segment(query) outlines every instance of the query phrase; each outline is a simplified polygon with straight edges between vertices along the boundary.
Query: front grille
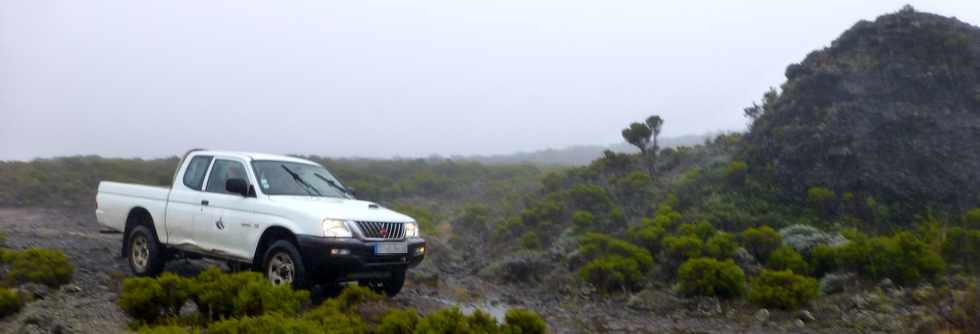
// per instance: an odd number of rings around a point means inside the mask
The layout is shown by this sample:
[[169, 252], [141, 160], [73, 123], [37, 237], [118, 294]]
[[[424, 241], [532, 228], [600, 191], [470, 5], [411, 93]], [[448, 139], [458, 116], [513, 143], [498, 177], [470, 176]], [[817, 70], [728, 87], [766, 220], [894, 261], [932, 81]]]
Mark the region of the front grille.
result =
[[375, 239], [394, 240], [403, 239], [405, 234], [404, 227], [404, 223], [388, 222], [360, 221], [356, 221], [357, 226], [366, 238]]

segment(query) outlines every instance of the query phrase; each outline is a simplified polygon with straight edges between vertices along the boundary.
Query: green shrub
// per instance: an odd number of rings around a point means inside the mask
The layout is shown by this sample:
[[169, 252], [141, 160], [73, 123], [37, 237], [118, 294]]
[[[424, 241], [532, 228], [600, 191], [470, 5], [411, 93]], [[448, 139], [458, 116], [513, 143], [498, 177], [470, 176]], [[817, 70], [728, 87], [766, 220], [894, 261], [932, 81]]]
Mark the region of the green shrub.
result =
[[522, 247], [526, 249], [538, 249], [542, 247], [542, 242], [537, 233], [533, 231], [528, 231], [521, 236], [520, 241]]
[[694, 295], [728, 297], [733, 297], [742, 295], [744, 291], [745, 277], [743, 271], [731, 260], [720, 261], [710, 258], [697, 258], [689, 260], [680, 266], [678, 270], [679, 290], [686, 295]]
[[303, 319], [298, 319], [284, 316], [280, 314], [268, 314], [256, 317], [231, 318], [211, 323], [208, 327], [208, 334], [316, 334], [339, 333], [348, 333], [353, 334], [366, 333], [366, 331], [358, 331], [354, 328], [331, 331], [327, 328], [321, 328], [319, 323]]
[[980, 230], [970, 230], [954, 227], [947, 232], [946, 239], [942, 246], [942, 256], [949, 262], [958, 264], [965, 270], [969, 272], [980, 272]]
[[419, 321], [419, 317], [415, 310], [411, 309], [394, 309], [387, 312], [382, 318], [380, 323], [375, 330], [375, 334], [409, 334], [413, 333]]
[[594, 221], [594, 217], [592, 213], [587, 211], [582, 210], [578, 210], [573, 213], [572, 217], [572, 221], [575, 226], [581, 230], [585, 230], [593, 227]]
[[187, 329], [186, 327], [174, 325], [167, 325], [165, 326], [142, 327], [138, 331], [139, 334], [197, 334], [201, 332], [196, 329]]
[[357, 311], [360, 305], [381, 300], [383, 297], [379, 294], [366, 287], [356, 286], [347, 286], [337, 297], [326, 301], [317, 307], [305, 313], [302, 318], [307, 321], [311, 321], [318, 324], [328, 333], [368, 333], [368, 326]]
[[945, 263], [942, 258], [925, 243], [910, 232], [901, 232], [891, 236], [883, 236], [870, 238], [861, 234], [854, 234], [849, 242], [837, 250], [840, 262], [845, 266], [875, 280], [890, 278], [900, 283], [915, 283], [925, 279], [934, 278], [945, 270]]
[[774, 270], [789, 270], [799, 274], [804, 274], [808, 273], [808, 265], [804, 258], [792, 248], [787, 246], [782, 246], [771, 253], [766, 264], [767, 268]]
[[764, 270], [761, 274], [752, 281], [749, 295], [749, 299], [753, 302], [765, 307], [785, 309], [794, 309], [798, 308], [803, 304], [817, 296], [818, 292], [818, 285], [815, 279], [795, 274], [790, 271], [776, 271]]
[[579, 238], [579, 251], [586, 259], [590, 259], [608, 255], [618, 255], [626, 259], [636, 261], [641, 271], [646, 272], [653, 264], [653, 257], [648, 251], [638, 246], [623, 240], [617, 239], [607, 235], [596, 233], [588, 233]]
[[180, 310], [185, 303], [190, 299], [192, 291], [191, 280], [172, 273], [162, 273], [157, 280], [162, 291], [158, 303], [168, 315], [176, 316], [180, 314]]
[[662, 239], [666, 233], [665, 229], [659, 226], [656, 226], [651, 223], [647, 223], [648, 219], [644, 219], [644, 224], [630, 227], [627, 232], [627, 237], [633, 242], [645, 248], [652, 254], [660, 252]]
[[733, 160], [727, 165], [725, 169], [725, 176], [730, 183], [736, 185], [740, 185], [744, 183], [748, 168], [748, 164], [742, 161]]
[[466, 316], [456, 307], [453, 307], [440, 310], [429, 315], [420, 320], [415, 330], [415, 333], [436, 334], [473, 333]]
[[980, 208], [974, 208], [967, 211], [963, 216], [964, 225], [968, 228], [975, 229], [980, 229]]
[[253, 281], [261, 281], [265, 279], [261, 274], [250, 272], [227, 274], [217, 268], [213, 267], [202, 272], [193, 279], [192, 286], [193, 300], [197, 306], [199, 313], [204, 317], [212, 320], [235, 315], [236, 306], [235, 302], [241, 289]]
[[165, 292], [157, 279], [146, 277], [132, 277], [124, 280], [122, 292], [117, 303], [124, 312], [133, 318], [147, 324], [155, 323], [162, 315], [164, 306], [162, 305], [164, 298]]
[[507, 334], [544, 334], [547, 330], [547, 323], [535, 312], [530, 310], [519, 308], [514, 308], [507, 311], [505, 315], [505, 321], [502, 327], [502, 333]]
[[294, 290], [289, 286], [285, 285], [275, 286], [269, 281], [263, 278], [258, 280], [248, 280], [245, 285], [241, 287], [233, 302], [234, 308], [234, 315], [239, 316], [255, 316], [270, 313], [277, 313], [285, 315], [295, 315], [299, 312], [301, 307], [309, 302], [309, 292], [304, 290]]
[[470, 314], [467, 318], [468, 325], [472, 333], [498, 333], [500, 329], [496, 319], [491, 315], [481, 310], [477, 309]]
[[691, 224], [684, 224], [679, 227], [679, 234], [686, 236], [693, 236], [698, 238], [702, 240], [706, 240], [712, 236], [716, 233], [716, 229], [709, 223], [705, 221], [702, 221], [697, 223]]
[[738, 246], [732, 234], [725, 232], [718, 232], [707, 241], [705, 245], [705, 253], [709, 256], [718, 259], [726, 259], [734, 257]]
[[817, 212], [826, 217], [833, 213], [836, 202], [836, 194], [830, 189], [823, 187], [812, 187], [807, 190], [807, 201]]
[[0, 318], [7, 317], [5, 316], [11, 315], [19, 311], [23, 305], [24, 302], [17, 292], [11, 289], [5, 288], [0, 287]]
[[71, 281], [74, 269], [67, 257], [60, 251], [56, 250], [35, 248], [19, 251], [8, 251], [4, 252], [4, 262], [9, 264], [9, 272], [6, 279], [12, 284], [32, 282], [47, 285], [53, 287], [57, 287]]
[[636, 260], [625, 258], [619, 255], [609, 255], [591, 260], [579, 269], [578, 273], [583, 280], [592, 284], [598, 288], [607, 292], [619, 290], [627, 290], [639, 287], [644, 274]]
[[675, 265], [692, 258], [695, 258], [700, 256], [704, 247], [703, 242], [698, 238], [694, 236], [668, 236], [663, 238], [663, 249], [665, 254]]
[[347, 312], [352, 310], [357, 306], [366, 303], [379, 301], [385, 299], [382, 295], [370, 289], [371, 288], [355, 285], [350, 285], [345, 287], [339, 295], [333, 301], [337, 302], [340, 310]]
[[740, 241], [743, 247], [754, 256], [761, 261], [768, 258], [769, 254], [776, 249], [782, 244], [782, 238], [778, 232], [768, 226], [762, 226], [757, 228], [750, 228], [743, 231], [740, 236]]
[[838, 247], [835, 247], [827, 245], [820, 245], [813, 248], [810, 255], [810, 264], [809, 264], [813, 274], [820, 277], [836, 270], [841, 266], [838, 253]]

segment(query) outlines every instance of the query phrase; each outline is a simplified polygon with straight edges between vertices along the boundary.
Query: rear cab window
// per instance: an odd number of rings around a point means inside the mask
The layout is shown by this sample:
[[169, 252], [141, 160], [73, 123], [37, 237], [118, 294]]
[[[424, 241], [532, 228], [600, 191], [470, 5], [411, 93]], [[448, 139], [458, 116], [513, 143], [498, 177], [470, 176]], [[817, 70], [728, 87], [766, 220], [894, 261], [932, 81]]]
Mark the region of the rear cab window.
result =
[[188, 164], [185, 172], [183, 176], [183, 181], [184, 185], [191, 189], [201, 191], [203, 185], [205, 176], [213, 158], [212, 156], [194, 156]]

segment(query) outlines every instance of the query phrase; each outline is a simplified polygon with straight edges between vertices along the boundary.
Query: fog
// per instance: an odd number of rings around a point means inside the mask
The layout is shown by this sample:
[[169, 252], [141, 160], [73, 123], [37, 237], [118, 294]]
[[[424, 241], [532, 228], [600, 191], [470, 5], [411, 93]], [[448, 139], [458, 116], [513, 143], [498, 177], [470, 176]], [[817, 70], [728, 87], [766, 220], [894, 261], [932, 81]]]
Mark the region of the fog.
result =
[[[664, 137], [746, 128], [741, 109], [759, 99], [768, 87], [782, 84], [785, 65], [802, 60], [809, 51], [824, 47], [856, 21], [899, 10], [907, 1], [579, 1], [561, 0], [429, 1], [84, 1], [0, 0], [0, 160], [87, 154], [126, 157], [174, 156], [194, 147], [337, 156], [379, 157], [506, 153], [527, 150], [620, 142], [619, 131], [627, 124], [657, 113], [665, 119]], [[980, 1], [912, 1], [915, 9], [953, 16], [974, 24], [980, 22]]]

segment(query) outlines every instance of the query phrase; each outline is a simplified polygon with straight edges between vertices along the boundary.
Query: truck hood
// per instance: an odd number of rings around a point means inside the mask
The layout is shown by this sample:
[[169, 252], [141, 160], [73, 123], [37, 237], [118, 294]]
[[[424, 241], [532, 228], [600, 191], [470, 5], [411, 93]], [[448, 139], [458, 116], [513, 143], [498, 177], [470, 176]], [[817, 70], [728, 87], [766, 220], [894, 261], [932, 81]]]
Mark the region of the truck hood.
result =
[[314, 217], [361, 221], [404, 222], [415, 222], [411, 217], [405, 215], [383, 207], [375, 203], [367, 201], [326, 197], [292, 196], [274, 195], [269, 198], [278, 206], [297, 211]]

